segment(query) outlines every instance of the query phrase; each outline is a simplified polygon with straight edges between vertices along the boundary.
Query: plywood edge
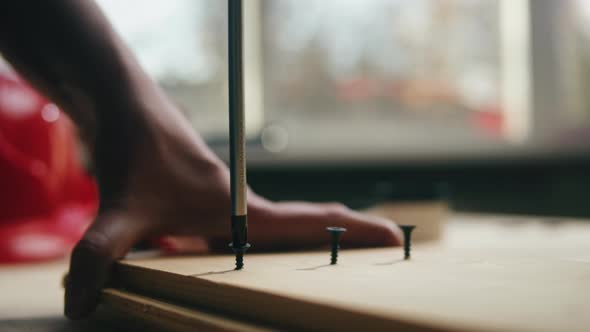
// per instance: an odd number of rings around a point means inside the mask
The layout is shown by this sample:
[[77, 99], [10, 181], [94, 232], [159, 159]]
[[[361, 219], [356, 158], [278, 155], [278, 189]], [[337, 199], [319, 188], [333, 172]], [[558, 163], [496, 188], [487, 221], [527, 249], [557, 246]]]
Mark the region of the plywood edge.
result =
[[101, 303], [118, 313], [123, 314], [127, 317], [136, 319], [150, 323], [166, 331], [170, 331], [185, 332], [198, 330], [231, 332], [235, 331], [256, 332], [269, 332], [273, 330], [230, 319], [209, 313], [186, 308], [132, 293], [115, 289], [110, 288], [102, 290]]
[[460, 327], [446, 327], [438, 326], [433, 323], [408, 319], [391, 315], [384, 316], [369, 312], [363, 312], [340, 306], [254, 290], [212, 281], [188, 275], [181, 275], [120, 262], [115, 269], [115, 282], [120, 286], [146, 296], [161, 297], [174, 303], [190, 305], [214, 310], [249, 321], [275, 327], [280, 329], [295, 330], [332, 331], [336, 329], [343, 331], [359, 331], [371, 327], [371, 331], [389, 331], [396, 330], [412, 332], [455, 332], [468, 331]]

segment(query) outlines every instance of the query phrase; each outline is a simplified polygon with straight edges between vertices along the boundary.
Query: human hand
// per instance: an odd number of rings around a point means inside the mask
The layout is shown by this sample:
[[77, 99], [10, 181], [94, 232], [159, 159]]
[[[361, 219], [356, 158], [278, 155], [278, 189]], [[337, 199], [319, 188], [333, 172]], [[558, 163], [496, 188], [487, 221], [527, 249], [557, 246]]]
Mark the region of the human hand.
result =
[[[110, 268], [115, 260], [122, 258], [133, 245], [142, 240], [165, 235], [200, 236], [210, 248], [227, 248], [230, 231], [230, 198], [228, 169], [217, 159], [152, 79], [146, 73], [93, 1], [64, 0], [60, 1], [22, 1], [0, 1], [0, 47], [2, 54], [31, 83], [53, 101], [74, 120], [91, 153], [100, 193], [100, 206], [96, 219], [72, 253], [69, 276], [66, 286], [66, 316], [75, 319], [85, 317], [95, 308], [101, 288], [106, 284]], [[325, 226], [342, 226], [350, 229], [342, 242], [348, 246], [366, 246], [395, 245], [401, 242], [400, 230], [392, 223], [382, 218], [365, 216], [336, 204], [273, 203], [250, 192], [248, 198], [250, 239], [254, 250], [301, 248], [324, 244], [326, 240]], [[33, 4], [37, 10], [29, 10]]]
[[[95, 309], [101, 289], [105, 284], [114, 261], [123, 257], [139, 241], [165, 235], [195, 236], [195, 241], [206, 244], [209, 250], [227, 250], [230, 231], [230, 190], [228, 169], [207, 147], [173, 106], [162, 105], [166, 112], [142, 111], [140, 119], [128, 127], [124, 137], [98, 137], [94, 155], [100, 192], [100, 207], [96, 219], [72, 253], [68, 280], [66, 284], [65, 313], [71, 319], [84, 318]], [[402, 236], [399, 229], [389, 220], [352, 211], [340, 204], [316, 204], [301, 202], [271, 202], [249, 191], [248, 196], [249, 236], [256, 250], [278, 250], [319, 246], [326, 243], [325, 226], [345, 226], [349, 231], [341, 242], [348, 247], [400, 245]]]

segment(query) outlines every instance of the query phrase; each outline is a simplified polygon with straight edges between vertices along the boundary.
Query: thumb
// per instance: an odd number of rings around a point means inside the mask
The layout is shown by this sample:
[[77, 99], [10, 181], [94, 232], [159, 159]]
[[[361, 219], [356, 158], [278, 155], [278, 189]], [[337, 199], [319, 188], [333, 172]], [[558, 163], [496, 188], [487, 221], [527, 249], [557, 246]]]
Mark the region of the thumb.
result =
[[100, 291], [107, 281], [110, 270], [114, 261], [124, 256], [132, 246], [146, 234], [147, 228], [144, 223], [136, 222], [123, 213], [110, 211], [106, 213], [101, 213], [87, 231], [83, 237], [75, 247], [72, 253], [70, 261], [70, 268], [66, 284], [65, 299], [65, 315], [71, 319], [81, 319], [93, 312], [97, 304]]
[[325, 228], [329, 226], [345, 227], [349, 230], [341, 242], [348, 247], [366, 247], [399, 245], [403, 242], [401, 230], [392, 221], [378, 217], [359, 213], [337, 203], [323, 204], [316, 204], [301, 202], [283, 202], [277, 203], [265, 202], [254, 206], [251, 210], [250, 234], [252, 242], [256, 243], [256, 248], [271, 250], [322, 246], [327, 243]]

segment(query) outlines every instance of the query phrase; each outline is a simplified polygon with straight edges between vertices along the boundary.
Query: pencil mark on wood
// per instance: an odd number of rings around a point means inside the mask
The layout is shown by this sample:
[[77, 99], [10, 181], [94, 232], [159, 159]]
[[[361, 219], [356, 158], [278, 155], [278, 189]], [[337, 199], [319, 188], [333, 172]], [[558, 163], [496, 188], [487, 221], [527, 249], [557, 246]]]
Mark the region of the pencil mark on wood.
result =
[[313, 267], [298, 269], [296, 270], [299, 271], [313, 271], [321, 268], [333, 266], [330, 264], [323, 264], [318, 266]]
[[235, 269], [229, 269], [231, 270], [217, 271], [212, 271], [204, 273], [190, 275], [188, 276], [195, 277], [199, 277], [203, 276], [214, 275], [223, 274], [236, 271]]
[[391, 265], [403, 262], [405, 260], [403, 259], [397, 259], [392, 261], [379, 263], [373, 264], [377, 266], [382, 266]]

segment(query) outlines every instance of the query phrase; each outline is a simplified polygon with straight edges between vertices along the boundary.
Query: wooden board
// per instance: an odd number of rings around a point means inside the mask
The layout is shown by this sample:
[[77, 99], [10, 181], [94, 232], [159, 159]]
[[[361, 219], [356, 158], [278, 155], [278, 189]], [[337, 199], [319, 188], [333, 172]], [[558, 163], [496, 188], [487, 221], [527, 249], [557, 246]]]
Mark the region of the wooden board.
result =
[[114, 277], [120, 286], [147, 296], [158, 296], [175, 302], [214, 309], [226, 315], [283, 329], [326, 331], [332, 330], [415, 331], [589, 331], [590, 324], [590, 223], [568, 222], [548, 224], [526, 219], [509, 221], [480, 219], [475, 223], [468, 217], [450, 222], [445, 240], [436, 245], [421, 245], [414, 248], [412, 261], [401, 261], [402, 249], [394, 248], [343, 251], [338, 266], [328, 266], [328, 252], [248, 255], [246, 269], [242, 271], [230, 270], [233, 263], [232, 256], [215, 256], [132, 260], [119, 263]]
[[156, 326], [166, 331], [184, 332], [193, 331], [219, 331], [270, 332], [274, 330], [230, 319], [208, 312], [199, 311], [192, 308], [187, 308], [124, 291], [113, 289], [104, 289], [101, 301], [105, 305], [121, 313], [125, 314], [127, 319], [132, 318], [140, 320], [148, 323], [152, 323]]

